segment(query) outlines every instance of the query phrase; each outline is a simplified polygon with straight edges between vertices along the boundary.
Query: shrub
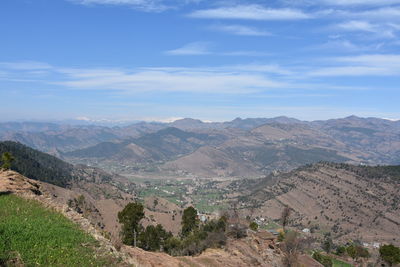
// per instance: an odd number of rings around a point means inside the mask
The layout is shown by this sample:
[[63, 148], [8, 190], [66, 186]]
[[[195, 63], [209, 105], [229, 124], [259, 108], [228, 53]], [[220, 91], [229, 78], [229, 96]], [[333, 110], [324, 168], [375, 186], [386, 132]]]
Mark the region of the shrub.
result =
[[249, 228], [254, 231], [257, 231], [259, 226], [258, 225], [256, 222], [252, 222], [249, 224]]
[[166, 232], [162, 225], [158, 224], [157, 226], [150, 225], [146, 227], [146, 229], [140, 233], [138, 240], [139, 242], [139, 247], [146, 250], [151, 251], [159, 251], [164, 247], [166, 240], [172, 237], [172, 233], [168, 232]]
[[323, 265], [325, 266], [323, 267], [329, 267], [333, 266], [333, 262], [331, 257], [324, 255], [318, 252], [314, 252], [312, 256], [312, 257]]
[[400, 248], [391, 244], [389, 245], [385, 245], [381, 246], [379, 250], [380, 256], [381, 258], [392, 266], [393, 264], [397, 264], [400, 263]]

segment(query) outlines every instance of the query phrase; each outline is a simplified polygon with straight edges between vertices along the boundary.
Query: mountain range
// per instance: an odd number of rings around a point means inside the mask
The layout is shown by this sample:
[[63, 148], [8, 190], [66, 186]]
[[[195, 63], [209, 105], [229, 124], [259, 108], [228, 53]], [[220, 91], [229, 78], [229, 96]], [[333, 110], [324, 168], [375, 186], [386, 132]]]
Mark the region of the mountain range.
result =
[[156, 173], [182, 174], [200, 177], [230, 177], [234, 176], [255, 177], [262, 176], [275, 170], [288, 171], [305, 164], [325, 161], [372, 165], [400, 163], [400, 122], [376, 118], [362, 118], [351, 116], [346, 118], [321, 121], [302, 121], [288, 117], [235, 119], [227, 122], [205, 122], [188, 118], [168, 123], [142, 122], [123, 127], [85, 126], [75, 126], [40, 123], [0, 123], [0, 139], [5, 140], [13, 140], [60, 157], [72, 163], [83, 163], [124, 174], [143, 173], [150, 175]]

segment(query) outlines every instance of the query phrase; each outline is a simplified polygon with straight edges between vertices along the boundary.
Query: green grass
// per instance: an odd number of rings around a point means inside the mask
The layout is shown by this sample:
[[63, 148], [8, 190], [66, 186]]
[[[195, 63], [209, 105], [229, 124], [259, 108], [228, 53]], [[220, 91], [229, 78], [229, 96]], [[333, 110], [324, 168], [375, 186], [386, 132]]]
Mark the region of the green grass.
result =
[[270, 230], [275, 230], [280, 228], [283, 227], [274, 222], [271, 221], [269, 222], [265, 225], [262, 226], [263, 229]]
[[110, 266], [104, 259], [100, 259], [95, 257], [94, 247], [98, 245], [94, 238], [85, 233], [74, 224], [61, 214], [43, 207], [39, 202], [26, 200], [14, 195], [0, 195], [0, 266], [2, 260], [5, 261], [9, 255], [19, 255], [26, 266]]
[[353, 265], [346, 263], [336, 259], [332, 259], [333, 265], [333, 267], [353, 267]]

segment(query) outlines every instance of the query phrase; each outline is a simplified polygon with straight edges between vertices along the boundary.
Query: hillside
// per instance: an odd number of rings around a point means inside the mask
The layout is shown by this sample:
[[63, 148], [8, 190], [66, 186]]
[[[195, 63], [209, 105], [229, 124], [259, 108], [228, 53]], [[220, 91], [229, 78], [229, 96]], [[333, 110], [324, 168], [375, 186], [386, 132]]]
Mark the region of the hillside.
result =
[[361, 240], [365, 242], [387, 242], [400, 243], [398, 232], [400, 225], [400, 208], [399, 204], [400, 186], [400, 166], [380, 166], [376, 167], [354, 166], [346, 164], [319, 163], [297, 169], [292, 172], [269, 176], [257, 182], [244, 182], [238, 186], [241, 192], [246, 192], [241, 200], [247, 208], [243, 210], [250, 210], [249, 202], [256, 206], [258, 216], [279, 220], [283, 207], [288, 206], [292, 211], [292, 218], [291, 225], [297, 229], [310, 228], [320, 233], [331, 232], [335, 240], [344, 241], [351, 239]]
[[119, 173], [129, 174], [145, 172], [160, 175], [167, 174], [178, 175], [184, 174], [199, 177], [260, 177], [275, 170], [288, 171], [303, 165], [323, 161], [354, 163], [362, 163], [370, 165], [379, 164], [396, 164], [400, 162], [399, 151], [400, 143], [399, 134], [400, 130], [397, 122], [373, 118], [360, 118], [354, 116], [335, 120], [307, 122], [284, 117], [247, 119], [236, 119], [230, 122], [218, 123], [206, 123], [198, 120], [188, 119], [179, 120], [166, 125], [173, 125], [182, 129], [174, 128], [166, 128], [154, 133], [145, 134], [138, 138], [115, 142], [101, 143], [96, 146], [63, 154], [68, 161], [75, 162], [83, 161], [88, 164], [104, 168], [109, 168]]
[[210, 146], [202, 147], [193, 153], [165, 164], [164, 169], [169, 170], [178, 169], [201, 176], [211, 177], [224, 176], [242, 176], [246, 177], [261, 176], [274, 170], [280, 170], [287, 171], [305, 164], [314, 163], [320, 161], [348, 162], [353, 160], [350, 155], [343, 152], [345, 145], [336, 141], [331, 137], [314, 129], [307, 125], [299, 124], [285, 124], [273, 122], [256, 128], [244, 134], [231, 138], [219, 146], [213, 147]]
[[14, 156], [15, 160], [12, 165], [12, 169], [32, 179], [39, 180], [61, 186], [61, 187], [65, 187], [71, 184], [74, 179], [73, 172], [74, 168], [72, 164], [67, 163], [55, 157], [39, 151], [35, 150], [20, 143], [9, 141], [0, 142], [0, 153], [9, 152]]
[[[119, 251], [103, 236], [104, 232], [90, 221], [84, 217], [85, 213], [80, 213], [59, 201], [59, 197], [54, 195], [55, 186], [26, 178], [13, 171], [0, 171], [0, 233], [0, 259], [10, 264], [40, 264], [50, 266], [127, 266], [150, 267], [156, 266], [189, 267], [193, 266], [206, 267], [221, 267], [225, 266], [238, 267], [244, 267], [254, 265], [268, 267], [280, 267], [282, 258], [281, 253], [272, 240], [266, 238], [261, 234], [254, 233], [245, 238], [237, 240], [229, 240], [224, 249], [209, 249], [200, 255], [193, 257], [173, 257], [167, 254], [158, 252], [148, 252], [138, 248], [121, 245]], [[161, 201], [154, 212], [170, 204]], [[149, 204], [154, 206], [153, 199], [148, 199]], [[304, 256], [300, 260], [312, 260], [308, 257]], [[145, 209], [146, 215], [150, 211]], [[68, 190], [59, 188], [56, 190]]]
[[130, 139], [119, 142], [104, 142], [92, 147], [62, 154], [66, 158], [79, 160], [94, 159], [101, 162], [116, 162], [133, 165], [137, 164], [152, 163], [160, 162], [170, 160], [183, 155], [191, 153], [200, 147], [206, 145], [215, 145], [223, 142], [226, 138], [223, 134], [197, 133], [183, 131], [177, 128], [169, 127], [154, 133], [147, 134], [134, 139]]

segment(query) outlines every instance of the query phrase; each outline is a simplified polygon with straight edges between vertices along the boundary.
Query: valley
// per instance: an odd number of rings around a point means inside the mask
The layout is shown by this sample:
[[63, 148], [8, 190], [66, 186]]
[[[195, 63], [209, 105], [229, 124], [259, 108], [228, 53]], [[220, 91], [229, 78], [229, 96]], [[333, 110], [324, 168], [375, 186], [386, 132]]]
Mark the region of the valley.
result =
[[[400, 244], [398, 233], [400, 225], [400, 170], [398, 164], [399, 129], [397, 123], [376, 119], [350, 117], [334, 121], [316, 122], [294, 121], [288, 118], [235, 120], [228, 126], [218, 123], [208, 124], [196, 120], [186, 119], [170, 124], [140, 125], [141, 133], [135, 132], [133, 136], [115, 137], [105, 142], [98, 140], [97, 144], [70, 151], [52, 147], [45, 153], [20, 143], [11, 141], [0, 142], [0, 153], [10, 152], [15, 159], [12, 164], [12, 169], [36, 181], [37, 189], [32, 188], [33, 181], [19, 187], [46, 195], [52, 202], [76, 212], [85, 219], [113, 244], [121, 242], [121, 224], [118, 219], [118, 213], [129, 203], [142, 203], [145, 216], [141, 221], [143, 229], [159, 225], [176, 237], [180, 236], [184, 210], [193, 206], [202, 225], [227, 215], [232, 229], [248, 228], [251, 223], [256, 223], [259, 233], [268, 234], [274, 241], [285, 226], [287, 231], [302, 233], [303, 238], [310, 238], [310, 246], [318, 249], [329, 235], [335, 247], [348, 244], [349, 240], [362, 244], [376, 253], [376, 244]], [[242, 246], [245, 251], [256, 238], [247, 232], [247, 241], [231, 239], [226, 243], [224, 253], [235, 246]], [[125, 257], [157, 262], [152, 253], [130, 250]], [[200, 250], [198, 260], [192, 257], [178, 261], [198, 261], [206, 255], [208, 261], [214, 261], [213, 254], [205, 254]], [[290, 219], [282, 224], [282, 211], [286, 209], [290, 210]], [[249, 251], [239, 259], [245, 262], [256, 255]], [[279, 266], [280, 258], [271, 257], [274, 265]], [[177, 258], [164, 258], [178, 265]], [[233, 254], [224, 255], [226, 264], [230, 264], [228, 259]], [[59, 138], [65, 134], [60, 132], [54, 134]], [[36, 131], [23, 134], [36, 136]]]

